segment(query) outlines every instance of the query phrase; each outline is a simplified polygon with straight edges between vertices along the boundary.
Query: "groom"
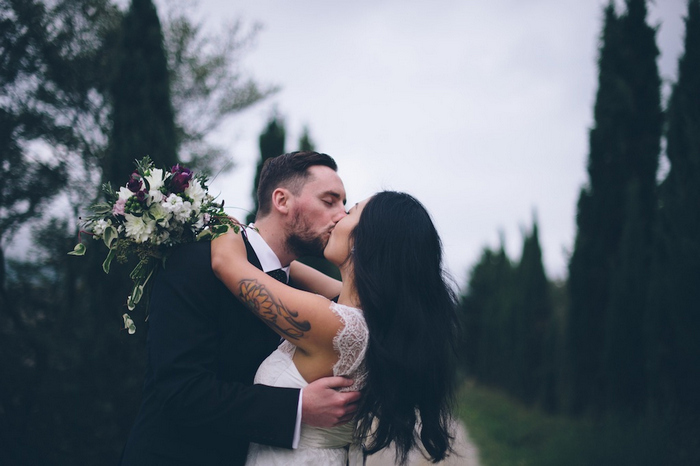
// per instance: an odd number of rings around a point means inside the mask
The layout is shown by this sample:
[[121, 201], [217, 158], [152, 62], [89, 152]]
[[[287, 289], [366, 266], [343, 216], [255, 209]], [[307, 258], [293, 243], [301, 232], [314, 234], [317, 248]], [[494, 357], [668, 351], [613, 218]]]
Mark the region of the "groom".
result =
[[[140, 410], [122, 455], [121, 466], [186, 465], [242, 465], [245, 461], [249, 442], [292, 448], [298, 443], [300, 422], [319, 427], [328, 427], [348, 421], [352, 416], [359, 392], [340, 393], [336, 389], [350, 385], [351, 381], [336, 377], [321, 379], [300, 390], [252, 384], [257, 367], [278, 345], [279, 337], [241, 304], [214, 275], [211, 268], [209, 241], [182, 245], [173, 252], [155, 279], [151, 295], [147, 344], [148, 365]], [[296, 152], [269, 159], [261, 174], [258, 191], [259, 208], [254, 229], [247, 229], [248, 260], [266, 272], [282, 269], [285, 273], [290, 262], [300, 256], [322, 252], [334, 226], [345, 214], [345, 191], [334, 160], [329, 155], [312, 152]], [[292, 202], [277, 202], [282, 194]]]

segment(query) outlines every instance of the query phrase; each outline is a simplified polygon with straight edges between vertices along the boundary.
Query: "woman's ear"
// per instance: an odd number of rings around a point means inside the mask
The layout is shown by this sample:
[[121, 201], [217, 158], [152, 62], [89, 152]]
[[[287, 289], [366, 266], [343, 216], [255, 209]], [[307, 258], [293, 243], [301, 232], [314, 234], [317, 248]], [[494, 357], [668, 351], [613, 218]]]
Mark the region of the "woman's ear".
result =
[[291, 198], [292, 198], [291, 194], [288, 189], [282, 188], [278, 188], [273, 191], [272, 196], [272, 206], [275, 210], [284, 215], [288, 214], [290, 210]]

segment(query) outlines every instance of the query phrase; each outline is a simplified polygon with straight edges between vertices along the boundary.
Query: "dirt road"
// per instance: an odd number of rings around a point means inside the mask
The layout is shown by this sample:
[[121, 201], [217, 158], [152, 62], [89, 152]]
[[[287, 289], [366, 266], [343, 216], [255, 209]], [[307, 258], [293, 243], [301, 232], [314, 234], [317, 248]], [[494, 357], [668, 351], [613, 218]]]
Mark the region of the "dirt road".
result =
[[[438, 464], [444, 466], [479, 466], [478, 455], [478, 451], [475, 445], [471, 441], [461, 422], [455, 425], [455, 433], [456, 437], [454, 446], [455, 454]], [[394, 466], [394, 459], [393, 450], [385, 450], [367, 458], [366, 466]], [[414, 452], [410, 457], [407, 466], [426, 466], [432, 464], [423, 458], [418, 452]]]

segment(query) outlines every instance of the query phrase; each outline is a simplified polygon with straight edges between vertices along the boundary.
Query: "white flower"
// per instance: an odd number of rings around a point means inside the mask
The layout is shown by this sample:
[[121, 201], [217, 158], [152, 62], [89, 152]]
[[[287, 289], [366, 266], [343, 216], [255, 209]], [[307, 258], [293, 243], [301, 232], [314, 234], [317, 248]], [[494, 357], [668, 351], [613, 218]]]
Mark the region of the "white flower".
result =
[[183, 222], [187, 221], [191, 215], [192, 211], [192, 203], [184, 200], [179, 196], [175, 194], [170, 194], [162, 204], [163, 208], [167, 211], [172, 213], [174, 218], [178, 221]]
[[164, 197], [163, 193], [159, 190], [157, 190], [151, 189], [148, 193], [149, 199], [148, 203], [149, 205], [162, 203], [161, 202], [163, 201]]
[[106, 228], [112, 224], [111, 220], [100, 219], [92, 223], [92, 232], [95, 234], [96, 238], [102, 236], [104, 232], [105, 228]]
[[188, 201], [183, 201], [181, 209], [178, 212], [174, 213], [178, 220], [184, 223], [189, 220], [192, 214], [193, 210], [192, 203]]
[[156, 223], [165, 228], [168, 228], [169, 224], [169, 221], [172, 217], [172, 213], [165, 208], [162, 204], [158, 203], [153, 203], [149, 208], [148, 214]]
[[163, 201], [162, 205], [165, 210], [174, 214], [182, 209], [183, 199], [175, 194], [171, 194]]
[[123, 200], [125, 201], [129, 199], [130, 197], [134, 195], [134, 193], [127, 188], [125, 187], [120, 187], [118, 195], [118, 198]]
[[197, 221], [193, 224], [193, 228], [197, 230], [201, 230], [205, 225], [207, 221], [206, 218], [209, 214], [201, 214], [197, 217]]
[[199, 209], [206, 195], [206, 191], [202, 187], [200, 180], [194, 179], [190, 181], [189, 187], [184, 190], [185, 194], [193, 200], [192, 204], [194, 208]]
[[138, 217], [130, 214], [125, 215], [126, 220], [125, 225], [125, 232], [127, 237], [133, 238], [136, 243], [144, 243], [148, 240], [155, 229], [155, 221], [152, 220], [147, 216]]
[[150, 168], [150, 174], [144, 177], [148, 183], [149, 187], [149, 192], [158, 190], [162, 187], [164, 182], [163, 177], [163, 169]]

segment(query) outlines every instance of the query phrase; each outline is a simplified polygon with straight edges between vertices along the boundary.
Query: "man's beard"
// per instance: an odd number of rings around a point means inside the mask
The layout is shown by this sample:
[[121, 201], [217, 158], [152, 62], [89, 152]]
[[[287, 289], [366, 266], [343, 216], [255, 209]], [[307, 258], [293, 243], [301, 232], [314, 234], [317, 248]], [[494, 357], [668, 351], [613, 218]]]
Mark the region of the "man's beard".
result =
[[297, 257], [309, 256], [318, 257], [323, 257], [323, 252], [326, 245], [322, 238], [316, 235], [311, 231], [307, 222], [298, 212], [294, 217], [287, 240], [287, 248]]

